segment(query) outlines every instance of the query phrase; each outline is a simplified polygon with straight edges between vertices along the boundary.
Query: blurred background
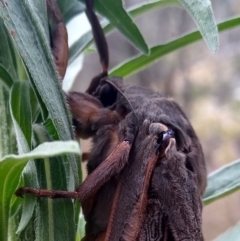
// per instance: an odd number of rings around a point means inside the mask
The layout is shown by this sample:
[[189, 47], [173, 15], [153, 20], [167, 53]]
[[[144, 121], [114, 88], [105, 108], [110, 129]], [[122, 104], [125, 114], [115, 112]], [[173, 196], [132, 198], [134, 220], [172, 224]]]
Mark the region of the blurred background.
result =
[[[203, 40], [167, 55], [146, 69], [125, 79], [125, 83], [145, 86], [174, 98], [182, 107], [188, 116], [200, 139], [205, 155], [208, 174], [225, 164], [240, 158], [240, 63], [240, 28], [238, 27], [219, 34], [219, 50], [215, 55], [211, 54]], [[149, 46], [165, 43], [197, 28], [190, 16], [184, 9], [176, 7], [167, 7], [154, 10], [134, 20], [138, 26]], [[203, 230], [206, 241], [213, 240], [219, 235], [240, 221], [240, 191], [204, 207], [203, 216]], [[119, 32], [113, 31], [107, 37], [110, 55], [110, 69], [125, 60], [139, 53]], [[72, 88], [76, 91], [85, 91], [92, 77], [101, 72], [98, 55], [94, 53], [84, 55], [82, 69], [78, 74]], [[217, 23], [240, 14], [240, 0], [212, 0], [213, 9]], [[125, 8], [143, 1], [137, 0], [125, 0]], [[89, 149], [89, 142], [84, 142], [82, 146], [84, 150]], [[85, 26], [83, 23], [71, 31], [79, 31], [79, 26]]]

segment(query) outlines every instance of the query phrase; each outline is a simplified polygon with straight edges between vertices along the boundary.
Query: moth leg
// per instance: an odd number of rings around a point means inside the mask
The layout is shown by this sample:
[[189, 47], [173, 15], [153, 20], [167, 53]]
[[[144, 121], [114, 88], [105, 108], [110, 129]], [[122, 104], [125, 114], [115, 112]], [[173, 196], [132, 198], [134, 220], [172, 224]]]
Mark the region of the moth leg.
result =
[[[106, 160], [102, 162], [94, 172], [87, 176], [86, 180], [82, 183], [78, 189], [74, 192], [55, 190], [38, 189], [34, 188], [26, 187], [19, 188], [15, 193], [16, 195], [22, 197], [25, 193], [31, 194], [38, 197], [59, 198], [72, 198], [74, 199], [79, 198], [82, 203], [91, 196], [93, 196], [100, 188], [103, 185], [114, 175], [120, 172], [128, 160], [128, 155], [131, 147], [128, 141], [124, 141], [116, 146], [109, 156], [108, 156]], [[104, 175], [106, 171], [107, 175]]]
[[75, 192], [64, 191], [58, 190], [49, 190], [26, 187], [19, 188], [15, 193], [18, 196], [22, 196], [27, 193], [34, 195], [38, 197], [59, 198], [71, 198], [75, 199], [79, 198], [82, 203], [87, 199], [90, 200], [90, 197], [94, 196], [99, 189], [112, 177], [120, 172], [123, 168], [128, 160], [128, 157], [131, 146], [129, 141], [124, 141], [119, 144], [116, 147], [107, 158], [107, 159], [100, 164], [91, 174], [87, 176], [86, 180], [83, 182]]
[[73, 192], [57, 190], [53, 190], [39, 189], [27, 187], [21, 187], [15, 192], [16, 196], [23, 197], [23, 194], [31, 194], [38, 197], [56, 198], [71, 198], [75, 199], [78, 198], [78, 194], [77, 192]]
[[127, 162], [128, 160], [129, 153], [131, 148], [131, 144], [127, 141], [124, 141], [117, 145], [117, 146], [113, 151], [107, 158], [107, 159], [100, 164], [93, 172], [89, 174], [85, 180], [79, 187], [77, 190], [80, 201], [83, 202], [96, 194], [97, 191], [115, 175], [119, 173], [123, 168]]
[[54, 0], [47, 0], [47, 5], [48, 15], [51, 21], [50, 26], [50, 35], [51, 45], [54, 57], [55, 64], [57, 68], [59, 74], [62, 80], [65, 74], [68, 62], [68, 56], [69, 52], [68, 45], [68, 36], [67, 31], [65, 25], [63, 21], [62, 15], [56, 1]]
[[105, 125], [113, 124], [117, 124], [121, 119], [121, 118], [117, 112], [103, 107], [102, 103], [96, 98], [88, 94], [84, 93], [75, 92], [71, 92], [67, 94], [67, 99], [71, 112], [73, 116], [73, 123], [76, 129], [76, 136], [83, 138], [87, 138], [94, 135], [99, 128]]
[[72, 198], [74, 199], [79, 198], [82, 203], [91, 196], [95, 194], [109, 179], [115, 175], [120, 172], [125, 165], [128, 160], [128, 156], [131, 147], [128, 141], [124, 141], [118, 145], [115, 149], [104, 162], [100, 164], [98, 168], [86, 178], [86, 179], [75, 192], [64, 191], [56, 190], [50, 190], [40, 189], [25, 187], [20, 188], [14, 193], [18, 196], [22, 196], [27, 193], [38, 197], [59, 198]]

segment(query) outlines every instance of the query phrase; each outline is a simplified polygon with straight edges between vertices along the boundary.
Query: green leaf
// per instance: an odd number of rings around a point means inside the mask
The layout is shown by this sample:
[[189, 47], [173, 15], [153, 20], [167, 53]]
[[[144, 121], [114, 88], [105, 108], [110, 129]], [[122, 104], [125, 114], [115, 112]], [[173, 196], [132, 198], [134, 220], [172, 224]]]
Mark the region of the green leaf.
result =
[[0, 4], [0, 12], [9, 31], [15, 31], [15, 35], [14, 39], [17, 47], [21, 54], [33, 78], [33, 80], [40, 95], [46, 104], [50, 115], [59, 132], [62, 139], [72, 139], [73, 135], [72, 131], [68, 128], [71, 126], [71, 122], [69, 118], [67, 118], [67, 110], [63, 96], [60, 88], [58, 75], [54, 66], [53, 59], [51, 53], [48, 36], [48, 23], [42, 19], [47, 19], [45, 9], [42, 3], [46, 1], [25, 1], [20, 4], [19, 5], [17, 0], [8, 0], [4, 2], [9, 5], [6, 9]]
[[[83, 4], [76, 0], [74, 3], [63, 16], [65, 24], [66, 23], [67, 23], [71, 20], [76, 16], [83, 12], [85, 9], [84, 5]], [[67, 1], [64, 0], [65, 4]]]
[[217, 51], [218, 47], [218, 33], [212, 9], [210, 0], [179, 0], [182, 4], [187, 10], [190, 14], [196, 23], [203, 37], [211, 52], [214, 53]]
[[32, 87], [31, 85], [29, 89], [30, 104], [32, 117], [31, 120], [32, 118], [32, 123], [35, 123], [39, 115], [40, 111], [40, 106], [36, 95], [33, 88]]
[[149, 11], [155, 10], [156, 8], [161, 7], [165, 7], [174, 5], [179, 6], [181, 6], [177, 0], [152, 0], [154, 1], [149, 1], [141, 3], [129, 8], [127, 11], [128, 13], [129, 11], [130, 16], [135, 17], [139, 16]]
[[91, 44], [92, 44], [93, 40], [93, 36], [91, 32], [87, 32], [70, 47], [69, 52], [69, 59], [68, 64], [71, 64], [79, 55], [81, 53]]
[[[106, 18], [133, 44], [133, 46], [140, 50], [142, 53], [146, 54], [150, 53], [147, 45], [144, 39], [139, 30], [128, 14], [123, 7], [122, 0], [97, 0], [99, 1], [95, 1], [95, 7], [96, 11]], [[84, 2], [83, 0], [80, 1]]]
[[5, 156], [1, 161], [4, 162], [16, 160], [25, 162], [31, 159], [35, 159], [49, 157], [65, 154], [69, 153], [80, 154], [80, 150], [79, 145], [76, 141], [55, 141], [51, 142], [46, 142], [42, 144], [41, 144], [31, 151], [27, 153], [18, 155], [13, 154]]
[[21, 204], [22, 200], [18, 198], [14, 195], [11, 200], [10, 214], [8, 215], [10, 216], [8, 224], [8, 240], [13, 241], [20, 241], [19, 236], [16, 232], [20, 220]]
[[14, 126], [17, 140], [18, 150], [20, 154], [24, 153], [29, 151], [31, 147], [32, 135], [32, 118], [29, 93], [29, 83], [27, 82], [15, 82], [11, 90], [10, 95], [10, 108], [12, 119]]
[[[158, 0], [156, 1], [150, 1], [146, 3], [142, 4], [137, 4], [139, 5], [134, 6], [127, 10], [128, 14], [132, 17], [136, 17], [147, 12], [157, 8], [158, 7], [162, 7], [172, 5], [179, 5], [179, 2], [175, 0]], [[71, 47], [70, 45], [69, 58], [69, 64], [71, 64], [77, 56], [88, 48], [93, 42], [93, 36], [91, 30], [90, 30], [79, 38]], [[109, 32], [114, 29], [114, 26], [110, 23], [105, 20], [101, 22], [101, 25], [105, 34]]]
[[13, 83], [13, 81], [11, 77], [4, 67], [0, 64], [0, 116], [0, 158], [5, 155], [16, 151], [15, 147], [16, 145], [14, 133], [12, 131], [13, 124], [11, 120], [11, 117], [9, 107], [9, 90], [10, 88]]
[[223, 234], [216, 238], [214, 241], [239, 241], [240, 239], [240, 223], [236, 223], [238, 224], [228, 230]]
[[[68, 111], [65, 103], [65, 99], [62, 93], [59, 83], [58, 74], [54, 65], [49, 42], [48, 24], [47, 19], [45, 0], [33, 1], [25, 1], [20, 4], [15, 0], [6, 0], [7, 8], [0, 4], [0, 13], [9, 32], [15, 31], [14, 42], [23, 59], [32, 78], [30, 78], [37, 97], [43, 101], [41, 105], [41, 110], [46, 106], [49, 117], [58, 133], [57, 134], [61, 140], [72, 140], [74, 136], [71, 128], [72, 124], [68, 115]], [[58, 212], [54, 210], [55, 215], [42, 225], [38, 225], [44, 221], [36, 222], [36, 234], [39, 239], [42, 232], [47, 235], [51, 226], [45, 226], [49, 221], [52, 225], [57, 224], [53, 227], [59, 227], [59, 220], [64, 220], [64, 226], [68, 221], [69, 225], [63, 236], [66, 240], [73, 240], [75, 228], [74, 222], [73, 203], [69, 200], [55, 201], [63, 203], [58, 208]], [[62, 158], [57, 158], [56, 167], [51, 169], [51, 175], [55, 180], [59, 180], [56, 175], [65, 174], [59, 183], [64, 190], [72, 189], [79, 184], [78, 165], [75, 155], [68, 155]], [[22, 220], [19, 230], [25, 227], [32, 215], [31, 211], [22, 216]], [[45, 110], [43, 111], [43, 119], [47, 118]], [[30, 168], [29, 175], [34, 173], [33, 168]], [[24, 178], [25, 183], [32, 180]], [[24, 138], [18, 142], [24, 144]], [[60, 240], [56, 235], [53, 240]], [[34, 206], [33, 202], [30, 202], [32, 208]], [[49, 209], [44, 206], [46, 211]], [[39, 210], [38, 204], [36, 209]], [[19, 127], [19, 134], [21, 130]]]
[[240, 160], [238, 160], [226, 165], [219, 169], [209, 175], [207, 188], [203, 197], [204, 204], [206, 205], [229, 194], [234, 192], [240, 189]]
[[2, 83], [0, 83], [0, 113], [1, 111], [0, 120], [0, 158], [5, 155], [10, 153], [10, 131], [8, 127], [8, 93], [4, 87]]
[[3, 84], [0, 82], [0, 130], [0, 158], [4, 157], [3, 156], [13, 152], [15, 152], [15, 147], [16, 143], [15, 142], [15, 137], [13, 133], [12, 132], [12, 123], [10, 114], [9, 109], [9, 93]]
[[[36, 231], [36, 241], [49, 240], [64, 241], [68, 240], [75, 241], [75, 230], [71, 228], [74, 227], [74, 220], [66, 217], [68, 217], [74, 212], [72, 202], [71, 200], [55, 199], [56, 200], [48, 199], [44, 199], [38, 202], [36, 213], [37, 218], [36, 221], [36, 226], [39, 227]], [[63, 214], [63, 216], [56, 218], [60, 209]], [[52, 211], [49, 211], [51, 208], [52, 207]], [[55, 220], [52, 223], [51, 220]], [[63, 207], [64, 204], [64, 209]]]
[[[74, 213], [72, 200], [68, 199], [65, 200], [63, 199], [54, 200], [50, 199], [38, 199], [36, 210], [36, 214], [37, 220], [35, 221], [36, 229], [36, 240], [74, 240], [75, 236], [75, 232]], [[69, 190], [73, 191], [75, 188], [74, 181], [71, 169], [63, 167], [62, 163], [66, 163], [66, 159], [64, 155], [60, 157], [45, 158], [41, 161], [35, 161], [37, 171], [35, 175], [37, 174], [40, 187], [44, 189], [53, 190]], [[41, 143], [52, 138], [45, 132], [43, 126], [38, 125], [34, 127], [35, 139], [36, 143]], [[79, 152], [79, 146], [77, 142], [73, 142], [75, 147], [77, 147]], [[29, 185], [34, 187], [35, 183], [29, 183]], [[58, 179], [60, 175], [61, 179]]]
[[59, 136], [58, 136], [55, 128], [51, 119], [47, 119], [44, 123], [45, 124], [43, 124], [46, 129], [48, 133], [51, 137], [53, 140], [59, 140]]
[[[41, 240], [60, 240], [60, 237], [55, 237], [56, 235], [64, 236], [69, 234], [74, 236], [73, 209], [71, 200], [64, 200], [56, 202], [50, 199], [46, 201], [41, 199], [37, 201], [36, 198], [30, 195], [25, 195], [23, 202], [23, 206], [21, 220], [17, 232], [18, 233], [22, 232], [29, 223], [30, 220], [35, 228], [37, 238], [42, 231]], [[63, 167], [62, 163], [66, 162], [65, 157], [59, 158], [61, 157], [48, 158], [46, 157], [42, 160], [30, 161], [26, 166], [23, 173], [24, 181], [24, 186], [52, 190], [74, 190], [74, 181], [69, 186], [69, 170]], [[50, 139], [42, 126], [38, 125], [34, 125], [35, 135], [35, 141], [36, 145]], [[64, 235], [61, 231], [56, 232], [56, 228], [60, 229], [60, 224], [54, 224], [65, 211], [67, 214], [60, 218], [63, 223], [61, 230], [63, 230], [65, 226], [69, 232], [64, 231]], [[79, 151], [79, 145], [72, 141], [74, 147]], [[37, 209], [38, 214], [36, 218], [32, 216]], [[52, 212], [56, 208], [56, 204], [58, 211]], [[61, 180], [59, 183], [59, 176], [61, 176]], [[49, 150], [53, 148], [49, 145]], [[53, 172], [52, 170], [58, 170], [57, 172]], [[71, 226], [66, 227], [66, 223]], [[66, 208], [71, 210], [67, 211], [66, 212]], [[45, 147], [45, 151], [48, 151]], [[70, 222], [71, 218], [73, 222]], [[59, 147], [61, 150], [61, 145]]]
[[5, 86], [6, 87], [9, 89], [10, 89], [14, 82], [13, 81], [10, 75], [4, 67], [4, 66], [0, 64], [0, 79]]
[[[9, 104], [10, 106], [10, 111], [15, 131], [16, 135], [18, 150], [19, 154], [23, 154], [29, 151], [31, 147], [32, 139], [32, 116], [30, 102], [29, 87], [30, 87], [28, 82], [15, 82], [11, 88]], [[28, 197], [25, 201], [24, 199], [23, 207], [24, 209], [28, 208], [24, 204], [24, 202], [28, 204], [27, 200], [32, 198]], [[21, 220], [20, 225], [24, 222], [22, 221], [27, 219], [24, 216]], [[32, 180], [33, 178], [36, 182], [37, 176], [33, 176]], [[27, 166], [29, 168], [32, 166], [30, 162]], [[30, 205], [28, 206], [29, 210], [33, 209], [34, 205], [31, 209]]]
[[[40, 109], [41, 117], [41, 122], [42, 122], [48, 119], [48, 111], [46, 106], [37, 90], [37, 89], [31, 76], [29, 72], [30, 71], [27, 71], [28, 79], [30, 79], [32, 90], [34, 93], [38, 103]], [[57, 131], [54, 125], [54, 129], [57, 135]], [[34, 116], [34, 112], [32, 112], [33, 117]]]
[[[0, 42], [0, 63], [8, 73], [14, 81], [17, 80], [17, 65], [15, 53], [13, 45], [6, 28], [2, 19], [0, 17], [0, 37], [1, 35]], [[12, 31], [9, 33], [13, 35], [15, 34], [14, 31]]]
[[4, 161], [0, 163], [1, 174], [0, 177], [0, 193], [1, 191], [0, 200], [0, 240], [7, 240], [8, 232], [8, 228], [9, 212], [11, 199], [15, 191], [18, 184], [22, 169], [23, 169], [26, 163], [26, 161], [21, 161], [17, 162], [13, 159], [9, 161]]
[[57, 0], [57, 2], [62, 14], [66, 24], [67, 21], [69, 21], [75, 16], [80, 13], [85, 9], [83, 4], [76, 0], [67, 0], [69, 1], [63, 0]]
[[[14, 42], [24, 61], [31, 75], [37, 91], [42, 99], [48, 110], [49, 116], [51, 118], [61, 140], [69, 140], [74, 138], [71, 121], [69, 117], [67, 108], [64, 97], [59, 84], [59, 77], [54, 65], [49, 42], [48, 26], [45, 0], [33, 1], [28, 0], [24, 1], [19, 4], [19, 0], [5, 0], [4, 4], [0, 4], [0, 14], [9, 32], [14, 31]], [[72, 156], [67, 158], [73, 170], [76, 186], [79, 182], [77, 160]]]
[[60, 154], [72, 153], [79, 154], [80, 152], [79, 146], [77, 142], [73, 141], [59, 141], [55, 142], [43, 143], [33, 150], [31, 152], [20, 155], [8, 155], [4, 157], [4, 158], [0, 160], [0, 168], [1, 172], [0, 179], [0, 240], [7, 240], [8, 225], [10, 202], [11, 204], [11, 199], [15, 192], [18, 185], [21, 173], [28, 160], [48, 157], [62, 155]]
[[[156, 46], [151, 48], [150, 50], [150, 54], [148, 56], [142, 55], [138, 55], [120, 64], [110, 71], [110, 75], [125, 77], [126, 77], [142, 69], [144, 69], [151, 64], [156, 62], [156, 60], [165, 55], [177, 49], [178, 49], [202, 39], [201, 35], [199, 31], [196, 31], [176, 39], [172, 41], [165, 44]], [[240, 18], [236, 16], [236, 18], [229, 20], [226, 21], [219, 24], [218, 25], [219, 32], [235, 27], [240, 25]]]
[[36, 206], [37, 198], [35, 196], [31, 195], [25, 195], [24, 200], [23, 198], [22, 211], [22, 215], [17, 229], [16, 234], [18, 234], [24, 230], [28, 224], [33, 215], [35, 206]]

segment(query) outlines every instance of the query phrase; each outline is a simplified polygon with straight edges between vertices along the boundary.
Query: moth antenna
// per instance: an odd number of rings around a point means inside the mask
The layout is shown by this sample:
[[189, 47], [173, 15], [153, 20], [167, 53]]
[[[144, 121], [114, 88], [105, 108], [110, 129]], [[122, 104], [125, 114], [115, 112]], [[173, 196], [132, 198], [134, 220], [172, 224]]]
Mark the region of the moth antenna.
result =
[[129, 105], [131, 110], [132, 110], [133, 113], [138, 123], [138, 118], [131, 103], [125, 95], [115, 84], [110, 81], [106, 79], [104, 79], [104, 81], [111, 85], [113, 87], [122, 95]]
[[94, 0], [86, 0], [86, 9], [85, 11], [89, 21], [91, 25], [93, 35], [94, 39], [98, 52], [100, 59], [100, 60], [102, 67], [102, 73], [106, 73], [107, 75], [109, 63], [109, 56], [108, 47], [104, 33], [97, 17], [93, 10]]

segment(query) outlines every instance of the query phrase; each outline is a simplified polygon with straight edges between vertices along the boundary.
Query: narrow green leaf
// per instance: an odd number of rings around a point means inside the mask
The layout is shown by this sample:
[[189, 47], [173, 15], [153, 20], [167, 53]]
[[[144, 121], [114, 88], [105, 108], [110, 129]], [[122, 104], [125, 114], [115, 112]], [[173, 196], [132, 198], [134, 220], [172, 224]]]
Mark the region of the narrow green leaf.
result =
[[86, 33], [71, 46], [69, 50], [69, 60], [68, 64], [71, 64], [79, 55], [81, 53], [89, 46], [93, 43], [93, 36], [91, 32], [90, 31]]
[[[172, 5], [180, 5], [178, 1], [176, 0], [154, 0], [143, 4], [139, 4], [132, 7], [127, 10], [128, 14], [132, 17], [136, 17], [147, 12], [155, 9], [158, 7], [162, 7]], [[93, 42], [93, 36], [91, 30], [90, 30], [79, 38], [71, 47], [70, 45], [69, 60], [69, 64], [71, 64], [77, 56], [88, 48]], [[114, 26], [110, 23], [105, 20], [101, 22], [101, 25], [105, 34], [109, 32], [114, 29]]]
[[[148, 56], [142, 55], [138, 55], [120, 64], [110, 71], [110, 75], [125, 77], [126, 77], [142, 69], [144, 69], [151, 64], [161, 57], [175, 50], [183, 47], [199, 40], [202, 39], [201, 35], [199, 31], [196, 31], [176, 39], [172, 41], [165, 44], [156, 46], [151, 48], [150, 50], [150, 54]], [[236, 16], [236, 18], [228, 20], [219, 24], [218, 25], [219, 32], [223, 31], [240, 25], [240, 18]]]
[[80, 150], [79, 145], [76, 141], [54, 141], [52, 142], [47, 142], [40, 145], [36, 147], [36, 148], [29, 152], [24, 154], [16, 155], [13, 154], [5, 156], [1, 161], [5, 161], [3, 162], [14, 160], [24, 161], [28, 161], [29, 159], [33, 159], [49, 157], [65, 154], [69, 153], [80, 154]]
[[10, 159], [12, 160], [0, 162], [0, 168], [1, 172], [0, 179], [0, 193], [1, 191], [0, 200], [0, 240], [7, 240], [8, 234], [8, 229], [9, 211], [10, 207], [11, 199], [14, 193], [19, 182], [19, 179], [22, 171], [26, 163], [26, 160], [24, 160], [17, 162], [13, 159]]
[[[22, 206], [21, 204], [22, 210], [22, 214], [20, 219], [19, 224], [15, 232], [21, 236], [29, 235], [28, 234], [29, 230], [28, 229], [30, 226], [34, 227], [34, 218], [33, 216], [37, 200], [38, 199], [34, 196], [30, 195], [26, 195], [22, 201]], [[21, 183], [23, 187], [24, 186], [36, 188], [39, 188], [38, 175], [35, 163], [33, 160], [29, 160], [23, 170], [22, 174], [22, 178], [19, 184]], [[35, 237], [33, 234], [30, 236]], [[32, 223], [30, 223], [30, 220], [32, 220]], [[36, 238], [31, 238], [34, 239]]]
[[15, 148], [16, 143], [15, 142], [15, 137], [12, 132], [12, 123], [10, 114], [9, 109], [9, 92], [1, 82], [0, 83], [0, 131], [0, 158], [4, 157], [3, 156], [16, 151]]
[[57, 134], [56, 130], [51, 119], [47, 119], [44, 123], [44, 127], [45, 127], [48, 133], [51, 137], [53, 140], [60, 140], [58, 135]]
[[147, 12], [154, 10], [159, 7], [164, 7], [176, 5], [174, 6], [181, 6], [177, 0], [152, 0], [154, 1], [149, 1], [141, 3], [129, 8], [127, 11], [128, 13], [129, 11], [130, 16], [135, 17], [139, 16]]
[[10, 75], [1, 63], [0, 66], [0, 80], [5, 86], [6, 87], [9, 89], [10, 89], [14, 82], [13, 81]]
[[[78, 1], [76, 0], [75, 0], [74, 4], [68, 9], [63, 16], [65, 24], [66, 23], [67, 23], [71, 20], [76, 16], [83, 12], [85, 9], [84, 5]], [[66, 2], [65, 0], [64, 2]]]
[[31, 147], [32, 135], [32, 126], [31, 109], [30, 105], [29, 88], [29, 84], [26, 82], [15, 82], [11, 90], [10, 97], [10, 108], [11, 112], [12, 120], [14, 124], [15, 132], [16, 133], [18, 149], [19, 153], [24, 153], [29, 151]]
[[64, 15], [64, 22], [67, 23], [75, 17], [81, 13], [84, 12], [85, 8], [80, 2], [76, 2], [74, 6]]
[[122, 2], [122, 0], [114, 0], [116, 1], [108, 0], [98, 0], [100, 1], [96, 1], [96, 7], [97, 11], [108, 19], [133, 45], [135, 47], [141, 51], [142, 53], [146, 54], [150, 53], [147, 45], [144, 39], [139, 30], [126, 11], [123, 7]]
[[[16, 232], [18, 225], [20, 221], [21, 211], [21, 204], [22, 200], [18, 198], [14, 195], [11, 200], [11, 204], [9, 217], [8, 228], [8, 240], [11, 241], [20, 241], [19, 236]], [[32, 240], [34, 240], [33, 238]]]
[[84, 5], [82, 4], [77, 0], [67, 0], [69, 1], [63, 0], [57, 0], [58, 5], [60, 9], [64, 19], [66, 18], [66, 15], [68, 15], [68, 21], [71, 20], [78, 12], [78, 14], [84, 10]]
[[[99, 13], [110, 21], [133, 45], [135, 47], [141, 51], [142, 53], [146, 54], [150, 53], [147, 45], [144, 39], [139, 30], [128, 14], [123, 7], [122, 0], [97, 0], [99, 1], [95, 1], [95, 8], [97, 11]], [[84, 0], [80, 1], [84, 2]]]
[[[5, 69], [14, 81], [17, 80], [17, 66], [14, 48], [13, 45], [6, 28], [2, 19], [0, 17], [0, 37], [1, 35], [0, 42], [0, 63]], [[15, 34], [13, 30], [10, 34], [14, 35]], [[1, 7], [1, 3], [0, 5]]]
[[[75, 236], [75, 232], [74, 213], [72, 200], [68, 199], [64, 200], [64, 199], [55, 200], [49, 199], [38, 199], [36, 210], [36, 214], [37, 220], [35, 220], [36, 240], [54, 240], [58, 241], [63, 240], [74, 240]], [[64, 155], [60, 157], [46, 157], [41, 161], [35, 161], [37, 174], [40, 187], [44, 189], [53, 190], [73, 190], [75, 189], [73, 176], [71, 170], [71, 169], [63, 167], [62, 163], [66, 163], [66, 159]], [[51, 138], [46, 132], [43, 126], [38, 125], [34, 126], [35, 140], [37, 144], [44, 142], [51, 139]], [[79, 147], [78, 143], [74, 142], [74, 147], [78, 147], [79, 152]], [[30, 186], [35, 185], [34, 183], [29, 183]], [[61, 177], [59, 180], [59, 176]]]
[[196, 23], [203, 37], [211, 52], [214, 53], [217, 51], [218, 47], [218, 33], [212, 9], [210, 0], [179, 0], [182, 4], [187, 10], [190, 14]]
[[31, 152], [20, 155], [8, 155], [3, 158], [0, 162], [0, 172], [1, 170], [0, 179], [0, 236], [0, 240], [7, 240], [8, 225], [10, 202], [11, 204], [11, 199], [15, 192], [18, 185], [21, 173], [28, 160], [33, 159], [43, 158], [53, 156], [57, 156], [62, 154], [71, 153], [79, 154], [80, 152], [79, 146], [77, 142], [73, 141], [60, 141], [58, 142], [43, 143], [33, 150]]
[[[32, 145], [32, 111], [34, 103], [30, 102], [30, 91], [30, 87], [28, 82], [15, 82], [11, 89], [10, 96], [10, 109], [13, 122], [17, 139], [18, 150], [20, 154], [27, 153], [30, 149]], [[36, 199], [28, 195], [23, 202], [23, 214], [21, 217], [20, 223], [17, 232], [23, 231], [21, 230], [26, 227], [29, 221], [32, 216], [34, 208], [36, 203]], [[24, 183], [28, 186], [30, 179], [32, 184], [33, 183], [36, 185], [33, 187], [38, 187], [37, 183], [37, 179], [36, 170], [34, 162], [28, 162], [23, 172], [23, 177]], [[31, 94], [33, 100], [34, 93]], [[33, 105], [31, 107], [30, 103]], [[34, 173], [34, 175], [31, 174]]]
[[0, 158], [7, 154], [12, 153], [16, 151], [16, 145], [15, 138], [14, 134], [12, 130], [13, 128], [13, 124], [11, 118], [9, 106], [9, 91], [14, 82], [13, 81], [10, 75], [2, 65], [0, 63], [0, 117]]
[[[42, 122], [48, 119], [49, 116], [47, 108], [40, 95], [39, 92], [38, 92], [34, 82], [29, 72], [30, 71], [27, 71], [28, 79], [30, 79], [32, 89], [34, 93], [37, 100], [38, 104], [40, 108], [41, 117], [41, 121], [39, 122]], [[54, 125], [54, 129], [57, 135], [57, 131]], [[32, 115], [34, 113], [33, 111]]]
[[28, 224], [33, 215], [35, 206], [36, 206], [37, 198], [35, 196], [31, 195], [25, 195], [23, 202], [22, 209], [22, 215], [17, 229], [16, 234], [18, 234], [24, 230]]
[[[12, 87], [10, 93], [10, 97], [9, 101], [10, 111], [14, 128], [16, 135], [17, 144], [18, 148], [18, 153], [23, 154], [29, 151], [31, 147], [32, 137], [32, 120], [30, 103], [29, 90], [29, 83], [27, 82], [15, 82]], [[37, 177], [33, 177], [34, 181]], [[7, 214], [10, 215], [10, 213]]]
[[2, 83], [0, 83], [0, 114], [1, 112], [0, 119], [0, 158], [1, 158], [5, 155], [10, 153], [9, 150], [10, 149], [9, 144], [9, 137], [10, 139], [9, 132], [10, 132], [8, 128], [7, 117], [8, 119], [7, 115], [8, 109], [7, 111], [8, 105], [7, 106], [8, 100], [8, 93], [4, 87]]
[[[39, 201], [37, 206], [36, 215], [37, 216], [36, 223], [37, 228], [36, 233], [36, 241], [49, 240], [64, 241], [68, 240], [75, 241], [75, 230], [72, 230], [72, 226], [74, 226], [74, 220], [67, 217], [74, 213], [72, 202], [71, 200], [55, 199], [56, 200], [50, 199], [43, 199]], [[62, 214], [61, 218], [56, 218], [56, 216], [59, 212], [60, 209]], [[49, 213], [50, 208], [48, 207], [52, 207], [52, 209]], [[50, 218], [47, 221], [46, 218]], [[64, 203], [64, 208], [62, 207]], [[53, 220], [53, 222], [50, 221]]]
[[29, 89], [29, 94], [30, 104], [32, 117], [31, 120], [32, 118], [32, 123], [35, 123], [37, 119], [40, 112], [40, 106], [36, 95], [33, 88], [32, 87], [31, 85]]
[[207, 188], [203, 197], [204, 204], [206, 205], [212, 202], [240, 189], [240, 160], [238, 160], [226, 165], [219, 169], [209, 175]]
[[213, 240], [216, 241], [239, 241], [240, 239], [240, 222], [238, 223], [233, 227], [229, 229], [224, 233], [215, 239]]
[[[17, 233], [22, 232], [29, 223], [30, 221], [33, 222], [34, 229], [36, 230], [36, 237], [38, 237], [39, 233], [43, 232], [40, 240], [60, 240], [59, 237], [51, 238], [56, 236], [56, 228], [60, 228], [60, 224], [55, 226], [54, 224], [58, 218], [59, 220], [59, 215], [63, 214], [66, 207], [71, 209], [61, 219], [64, 224], [62, 230], [65, 226], [68, 231], [64, 231], [64, 235], [74, 235], [74, 223], [68, 220], [73, 220], [73, 207], [69, 206], [69, 201], [72, 206], [71, 200], [62, 200], [61, 202], [57, 202], [58, 212], [52, 212], [55, 208], [56, 202], [50, 199], [46, 201], [42, 201], [41, 199], [37, 202], [36, 198], [30, 195], [26, 195], [23, 200], [22, 214]], [[58, 189], [67, 190], [74, 190], [74, 183], [73, 179], [70, 187], [69, 184], [69, 170], [65, 170], [65, 169], [62, 163], [66, 162], [64, 157], [60, 158], [60, 157], [49, 158], [45, 157], [43, 160], [37, 159], [39, 160], [28, 162], [24, 169], [23, 173], [24, 181], [24, 186], [38, 188], [53, 190], [60, 190]], [[51, 140], [44, 129], [41, 125], [35, 125], [34, 128], [35, 133], [34, 138], [35, 145], [38, 145], [40, 143]], [[37, 215], [37, 222], [35, 216], [33, 218], [34, 210], [40, 211], [39, 215]], [[57, 170], [57, 172], [52, 172], [51, 169]], [[73, 142], [73, 147], [75, 147], [76, 142]], [[59, 183], [59, 176], [61, 176], [61, 180]], [[58, 235], [60, 235], [61, 231], [58, 231]], [[68, 222], [69, 227], [65, 224]], [[46, 148], [45, 151], [49, 151]], [[77, 144], [78, 149], [79, 151], [79, 147]], [[42, 207], [41, 209], [39, 205]], [[45, 213], [44, 215], [41, 213]]]

